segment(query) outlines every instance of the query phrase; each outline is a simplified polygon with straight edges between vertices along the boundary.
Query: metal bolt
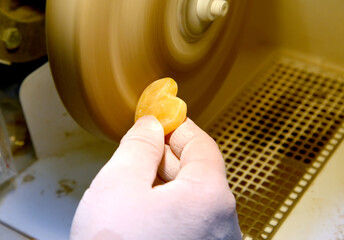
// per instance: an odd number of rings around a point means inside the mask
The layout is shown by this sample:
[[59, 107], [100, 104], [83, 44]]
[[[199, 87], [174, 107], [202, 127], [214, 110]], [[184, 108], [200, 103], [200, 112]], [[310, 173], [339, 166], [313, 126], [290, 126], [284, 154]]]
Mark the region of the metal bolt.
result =
[[228, 2], [223, 0], [214, 0], [211, 5], [210, 11], [212, 15], [216, 17], [219, 16], [225, 16], [227, 14], [229, 6]]
[[22, 36], [20, 32], [17, 28], [9, 28], [5, 29], [2, 35], [2, 40], [8, 50], [13, 50], [17, 49], [20, 45], [22, 40]]
[[203, 21], [208, 22], [214, 21], [217, 17], [225, 16], [227, 14], [229, 7], [229, 0], [196, 0], [197, 2], [197, 9], [196, 7], [198, 17]]

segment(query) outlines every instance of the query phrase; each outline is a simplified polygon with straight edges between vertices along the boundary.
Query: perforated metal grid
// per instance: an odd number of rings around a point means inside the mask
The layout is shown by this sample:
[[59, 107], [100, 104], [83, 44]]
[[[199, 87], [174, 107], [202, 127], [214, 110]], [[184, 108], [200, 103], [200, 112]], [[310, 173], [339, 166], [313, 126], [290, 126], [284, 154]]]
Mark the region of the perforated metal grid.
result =
[[217, 141], [225, 159], [229, 184], [237, 200], [237, 208], [239, 220], [244, 239], [270, 239], [307, 187], [315, 177], [343, 137], [344, 133], [344, 84], [343, 75], [338, 73], [325, 71], [318, 67], [287, 57], [278, 57], [262, 70], [237, 97], [209, 130], [210, 135]]

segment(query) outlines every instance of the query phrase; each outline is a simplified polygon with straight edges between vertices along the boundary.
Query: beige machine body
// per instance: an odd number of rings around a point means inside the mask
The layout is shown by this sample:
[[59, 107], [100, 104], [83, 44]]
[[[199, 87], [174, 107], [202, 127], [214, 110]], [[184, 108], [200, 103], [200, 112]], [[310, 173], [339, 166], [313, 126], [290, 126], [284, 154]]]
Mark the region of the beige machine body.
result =
[[[343, 2], [334, 0], [328, 2], [316, 1], [273, 1], [265, 0], [263, 1], [253, 1], [248, 10], [245, 28], [243, 29], [244, 35], [237, 59], [237, 69], [230, 71], [233, 76], [228, 73], [226, 84], [223, 88], [222, 94], [218, 95], [209, 111], [205, 113], [201, 119], [202, 123], [210, 122], [207, 116], [216, 116], [216, 114], [210, 114], [216, 111], [222, 109], [217, 106], [224, 106], [223, 101], [230, 101], [251, 78], [267, 57], [277, 52], [286, 50], [321, 66], [325, 66], [335, 68], [342, 68], [344, 65], [344, 29], [343, 25], [344, 17], [341, 13], [343, 9]], [[245, 64], [247, 69], [238, 69], [244, 67]]]

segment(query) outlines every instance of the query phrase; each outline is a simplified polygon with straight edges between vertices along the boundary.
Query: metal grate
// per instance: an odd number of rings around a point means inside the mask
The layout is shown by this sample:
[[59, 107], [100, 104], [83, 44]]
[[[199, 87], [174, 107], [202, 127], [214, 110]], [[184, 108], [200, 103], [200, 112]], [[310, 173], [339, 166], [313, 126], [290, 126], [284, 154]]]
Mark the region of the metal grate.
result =
[[274, 60], [255, 77], [230, 105], [209, 131], [211, 135], [218, 143], [225, 159], [226, 163], [229, 184], [237, 200], [237, 208], [240, 224], [244, 239], [270, 239], [307, 187], [317, 174], [343, 137], [344, 133], [344, 83], [343, 76], [337, 73], [325, 71], [319, 67], [307, 64], [295, 59], [284, 57], [279, 57]]

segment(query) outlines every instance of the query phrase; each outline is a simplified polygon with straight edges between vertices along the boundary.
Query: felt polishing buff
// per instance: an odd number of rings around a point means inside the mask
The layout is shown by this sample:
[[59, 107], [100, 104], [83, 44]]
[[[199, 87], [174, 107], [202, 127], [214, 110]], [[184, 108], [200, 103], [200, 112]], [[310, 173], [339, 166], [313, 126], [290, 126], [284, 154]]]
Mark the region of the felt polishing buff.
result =
[[240, 28], [246, 7], [246, 0], [232, 0], [224, 17], [220, 16], [212, 20], [198, 18], [196, 9], [198, 1], [192, 0], [56, 0], [47, 0], [47, 38], [49, 59], [55, 83], [62, 100], [72, 117], [82, 126], [94, 134], [111, 141], [118, 141], [133, 124], [136, 104], [142, 92], [151, 82], [164, 77], [171, 77], [177, 81], [179, 88], [179, 96], [188, 104], [188, 116], [195, 119], [208, 104], [226, 78], [235, 56]]

